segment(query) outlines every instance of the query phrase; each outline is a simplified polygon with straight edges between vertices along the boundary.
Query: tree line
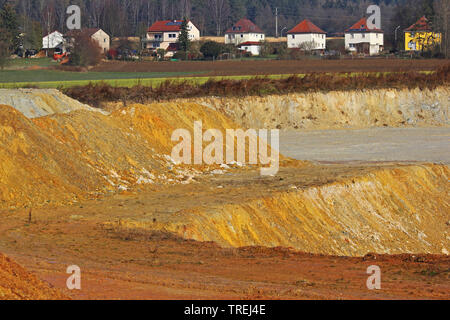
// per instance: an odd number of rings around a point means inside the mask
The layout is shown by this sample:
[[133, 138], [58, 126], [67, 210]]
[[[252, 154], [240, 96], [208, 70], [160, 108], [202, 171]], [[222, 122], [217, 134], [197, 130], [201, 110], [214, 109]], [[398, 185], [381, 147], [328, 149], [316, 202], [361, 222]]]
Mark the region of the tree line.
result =
[[[253, 21], [266, 32], [269, 37], [276, 34], [275, 15], [278, 11], [278, 31], [283, 35], [303, 19], [308, 18], [321, 28], [331, 34], [341, 33], [365, 15], [367, 7], [371, 4], [380, 5], [382, 12], [382, 23], [387, 42], [393, 43], [394, 29], [400, 25], [402, 31], [425, 14], [432, 22], [437, 31], [448, 32], [448, 0], [0, 0], [0, 8], [7, 13], [7, 19], [0, 19], [0, 29], [15, 30], [26, 35], [25, 46], [39, 45], [41, 34], [55, 30], [66, 32], [66, 9], [69, 5], [76, 4], [81, 8], [82, 27], [101, 28], [113, 37], [134, 36], [144, 36], [149, 26], [155, 21], [165, 19], [180, 19], [184, 17], [191, 19], [203, 35], [220, 36], [239, 19], [245, 17]], [[16, 21], [11, 25], [11, 13]]]

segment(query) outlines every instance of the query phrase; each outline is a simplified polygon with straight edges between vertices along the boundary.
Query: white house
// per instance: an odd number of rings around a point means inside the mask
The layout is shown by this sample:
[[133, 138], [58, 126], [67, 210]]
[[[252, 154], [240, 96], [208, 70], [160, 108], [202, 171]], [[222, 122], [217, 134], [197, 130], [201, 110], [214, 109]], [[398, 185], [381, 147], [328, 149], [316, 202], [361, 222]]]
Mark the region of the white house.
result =
[[238, 44], [239, 50], [250, 53], [251, 55], [256, 56], [260, 55], [261, 51], [261, 42], [253, 42], [250, 41], [241, 43], [239, 45]]
[[65, 47], [65, 40], [63, 34], [58, 31], [53, 31], [53, 32], [43, 37], [42, 44], [42, 48], [45, 50], [52, 50], [60, 52], [65, 52], [66, 48]]
[[305, 50], [326, 50], [326, 32], [321, 29], [307, 19], [300, 23], [292, 29], [287, 33], [287, 42], [288, 48], [299, 48]]
[[237, 46], [242, 43], [249, 42], [260, 42], [265, 40], [265, 35], [263, 31], [251, 21], [247, 19], [241, 19], [233, 26], [226, 31], [225, 36], [225, 44], [233, 44]]
[[[166, 20], [164, 21], [156, 21], [148, 30], [146, 38], [147, 48], [156, 50], [161, 49], [168, 50], [170, 46], [170, 48], [174, 48], [176, 46], [174, 44], [178, 42], [178, 39], [181, 32], [181, 26], [183, 22], [182, 20]], [[188, 21], [187, 26], [188, 36], [191, 41], [196, 41], [200, 40], [200, 32], [198, 28], [190, 21]], [[169, 50], [172, 56], [175, 51], [173, 50]]]
[[384, 35], [382, 30], [374, 28], [375, 29], [369, 29], [367, 25], [367, 18], [362, 18], [362, 19], [345, 31], [345, 48], [351, 52], [362, 53], [372, 55], [377, 55], [381, 53], [383, 49], [384, 45]]
[[87, 29], [76, 30], [72, 30], [66, 33], [66, 39], [69, 39], [69, 41], [71, 41], [70, 39], [73, 38], [76, 34], [80, 33], [88, 36], [95, 41], [96, 41], [101, 49], [102, 53], [107, 53], [110, 49], [110, 36], [105, 32], [101, 29], [97, 28], [85, 28]]

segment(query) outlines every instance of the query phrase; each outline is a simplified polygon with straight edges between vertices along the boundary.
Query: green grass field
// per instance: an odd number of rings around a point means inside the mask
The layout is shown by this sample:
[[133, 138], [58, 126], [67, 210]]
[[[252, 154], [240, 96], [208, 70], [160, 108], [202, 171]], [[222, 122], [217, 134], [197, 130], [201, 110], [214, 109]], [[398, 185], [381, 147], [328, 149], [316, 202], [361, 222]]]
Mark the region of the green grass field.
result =
[[[196, 75], [207, 73], [205, 71], [187, 72], [73, 72], [48, 69], [39, 69], [33, 70], [32, 66], [45, 68], [57, 64], [48, 58], [40, 58], [38, 59], [19, 59], [11, 60], [3, 71], [0, 71], [0, 88], [22, 88], [27, 87], [50, 88], [66, 88], [76, 86], [82, 86], [91, 83], [95, 83], [104, 82], [112, 86], [131, 87], [139, 84], [146, 86], [156, 86], [168, 80], [177, 82], [186, 81], [198, 84], [202, 84], [211, 79], [220, 80], [220, 79], [237, 80], [241, 80], [255, 78], [255, 75], [205, 77]], [[288, 74], [281, 75], [270, 75], [266, 77], [274, 79], [286, 78], [292, 75]], [[296, 76], [304, 76], [301, 73]], [[358, 73], [354, 73], [353, 75], [358, 75]], [[382, 74], [380, 73], [371, 73], [374, 74]]]
[[[183, 72], [154, 73], [110, 72], [70, 72], [50, 70], [7, 70], [5, 71], [0, 71], [0, 88], [20, 88], [27, 87], [50, 88], [65, 88], [86, 85], [90, 83], [95, 83], [104, 82], [113, 86], [132, 87], [139, 84], [147, 86], [156, 86], [168, 80], [175, 81], [187, 81], [202, 84], [211, 79], [223, 79], [238, 80], [254, 78], [256, 76], [231, 76], [209, 77], [197, 77], [194, 75], [202, 72]], [[280, 78], [287, 77], [290, 75], [271, 75], [270, 78]]]

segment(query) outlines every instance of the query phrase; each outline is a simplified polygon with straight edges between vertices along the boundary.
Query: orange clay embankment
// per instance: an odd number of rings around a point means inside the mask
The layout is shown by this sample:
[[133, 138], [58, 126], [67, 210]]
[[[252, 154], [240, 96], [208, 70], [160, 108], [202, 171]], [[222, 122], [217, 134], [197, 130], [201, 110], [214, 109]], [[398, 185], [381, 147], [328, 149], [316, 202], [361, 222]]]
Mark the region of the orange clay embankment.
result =
[[151, 222], [121, 221], [121, 225], [134, 229], [155, 229], [175, 234], [184, 238], [202, 241], [213, 241], [225, 247], [263, 246], [276, 247], [291, 247], [302, 252], [346, 256], [363, 256], [371, 251], [385, 254], [418, 253], [448, 254], [450, 247], [450, 236], [448, 227], [450, 222], [450, 205], [448, 196], [450, 171], [447, 166], [429, 164], [380, 169], [352, 178], [345, 178], [334, 182], [308, 187], [293, 187], [288, 191], [277, 192], [271, 195], [250, 198], [242, 202], [198, 207], [180, 211], [170, 216], [166, 222], [156, 224]]
[[22, 267], [7, 257], [0, 253], [0, 300], [59, 300], [68, 299], [64, 295], [57, 290], [50, 288], [49, 285], [44, 283], [31, 274]]
[[196, 104], [155, 104], [147, 106], [136, 105], [119, 110], [109, 115], [83, 110], [79, 110], [66, 114], [56, 114], [41, 118], [29, 119], [12, 107], [0, 105], [0, 207], [18, 208], [35, 206], [69, 204], [87, 196], [94, 197], [109, 193], [122, 192], [134, 187], [149, 185], [187, 183], [197, 175], [215, 170], [217, 166], [203, 166], [195, 168], [189, 168], [174, 165], [170, 156], [172, 147], [171, 136], [173, 131], [180, 128], [192, 129], [194, 121], [202, 120], [204, 128], [216, 128], [220, 129], [237, 127], [229, 119], [219, 113]]

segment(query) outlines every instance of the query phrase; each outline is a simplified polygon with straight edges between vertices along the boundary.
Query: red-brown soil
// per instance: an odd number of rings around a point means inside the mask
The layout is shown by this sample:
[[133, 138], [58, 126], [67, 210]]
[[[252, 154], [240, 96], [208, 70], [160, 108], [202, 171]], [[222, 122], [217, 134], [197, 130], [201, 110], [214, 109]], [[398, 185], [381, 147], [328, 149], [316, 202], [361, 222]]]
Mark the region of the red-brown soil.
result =
[[[42, 279], [50, 283], [73, 299], [450, 299], [450, 257], [446, 255], [368, 255], [364, 257], [343, 257], [307, 254], [287, 248], [223, 248], [214, 243], [182, 239], [168, 233], [120, 227], [122, 220], [135, 216], [152, 217], [158, 222], [166, 215], [188, 205], [189, 200], [198, 206], [225, 201], [230, 197], [240, 198], [239, 193], [232, 194], [228, 187], [214, 195], [206, 187], [203, 193], [198, 191], [199, 186], [169, 187], [153, 192], [140, 192], [83, 202], [72, 206], [34, 209], [30, 224], [28, 210], [3, 211], [2, 216], [0, 250], [8, 254]], [[65, 287], [67, 278], [66, 269], [69, 265], [79, 265], [82, 273], [82, 290], [69, 292]], [[382, 290], [367, 290], [367, 267], [371, 265], [378, 265], [381, 269]], [[270, 190], [275, 186], [254, 185], [252, 193]], [[107, 222], [118, 222], [119, 227], [110, 228]], [[333, 178], [331, 173], [325, 169], [323, 177]], [[305, 176], [304, 183], [322, 183], [310, 181]], [[338, 175], [345, 175], [345, 169]]]
[[67, 299], [60, 291], [50, 287], [48, 284], [43, 282], [6, 256], [0, 253], [0, 300], [34, 300], [43, 299], [47, 300], [54, 299]]
[[214, 76], [239, 75], [256, 75], [310, 73], [313, 72], [387, 72], [410, 71], [423, 71], [434, 70], [449, 63], [449, 60], [442, 59], [418, 60], [382, 59], [357, 59], [353, 60], [280, 60], [216, 61], [196, 61], [164, 62], [122, 62], [118, 61], [108, 62], [104, 62], [90, 71], [109, 72], [202, 72], [196, 75]]

